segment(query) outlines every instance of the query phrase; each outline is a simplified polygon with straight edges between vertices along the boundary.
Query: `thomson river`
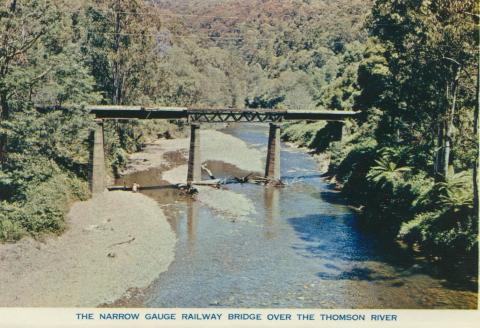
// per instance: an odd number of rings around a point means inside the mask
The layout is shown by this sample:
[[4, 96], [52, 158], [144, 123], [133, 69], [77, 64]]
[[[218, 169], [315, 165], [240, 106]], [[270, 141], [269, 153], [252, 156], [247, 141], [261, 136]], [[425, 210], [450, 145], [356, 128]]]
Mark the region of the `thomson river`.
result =
[[[118, 180], [116, 184], [138, 182], [143, 188], [142, 193], [158, 201], [177, 237], [175, 258], [168, 268], [147, 289], [130, 291], [129, 296], [117, 301], [116, 305], [155, 307], [201, 307], [324, 308], [477, 308], [476, 284], [452, 281], [423, 259], [415, 257], [399, 245], [386, 243], [376, 234], [365, 231], [358, 225], [356, 215], [345, 203], [338, 192], [326, 183], [319, 172], [319, 165], [314, 158], [302, 150], [282, 144], [281, 168], [284, 187], [266, 187], [262, 185], [237, 183], [221, 186], [226, 192], [241, 195], [253, 208], [249, 213], [238, 217], [228, 216], [204, 202], [183, 195], [162, 178], [161, 169], [155, 168], [127, 175]], [[259, 153], [266, 154], [268, 125], [243, 124], [226, 128], [222, 132], [244, 141], [249, 147], [258, 149]], [[207, 166], [217, 178], [245, 175], [249, 173], [234, 166], [220, 161], [206, 161]], [[229, 197], [222, 198], [221, 190], [215, 194], [218, 202], [226, 201], [225, 207], [238, 205]], [[165, 155], [171, 161], [185, 164], [185, 159], [173, 152]], [[156, 249], [151, 249], [151, 260], [155, 261]]]

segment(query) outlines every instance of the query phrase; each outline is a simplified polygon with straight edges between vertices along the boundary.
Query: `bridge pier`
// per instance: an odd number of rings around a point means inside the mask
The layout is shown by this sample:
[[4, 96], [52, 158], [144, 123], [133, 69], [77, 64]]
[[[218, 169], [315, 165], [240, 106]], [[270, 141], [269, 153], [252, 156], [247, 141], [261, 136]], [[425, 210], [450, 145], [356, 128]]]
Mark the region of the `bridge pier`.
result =
[[200, 125], [192, 122], [191, 126], [190, 141], [189, 158], [188, 163], [187, 184], [190, 185], [195, 181], [201, 181], [201, 168], [200, 145]]
[[329, 122], [328, 125], [329, 123], [332, 127], [333, 132], [333, 141], [343, 141], [343, 140], [347, 135], [347, 128], [345, 122]]
[[104, 139], [103, 120], [95, 120], [95, 129], [91, 131], [90, 138], [91, 145], [90, 149], [89, 166], [89, 184], [91, 193], [94, 194], [102, 193], [105, 188], [105, 181], [106, 175], [105, 164], [104, 143]]
[[266, 178], [273, 181], [280, 181], [280, 127], [278, 124], [270, 123], [267, 154], [266, 162], [265, 177]]

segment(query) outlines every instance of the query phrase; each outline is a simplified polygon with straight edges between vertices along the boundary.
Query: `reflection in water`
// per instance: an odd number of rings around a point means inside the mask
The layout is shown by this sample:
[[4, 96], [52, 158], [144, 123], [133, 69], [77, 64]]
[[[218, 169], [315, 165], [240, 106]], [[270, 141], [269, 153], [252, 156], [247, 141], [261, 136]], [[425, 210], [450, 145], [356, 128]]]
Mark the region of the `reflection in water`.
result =
[[195, 252], [195, 243], [197, 230], [198, 210], [199, 205], [197, 201], [189, 201], [187, 204], [187, 226], [188, 242], [188, 246], [189, 252], [192, 256]]
[[266, 239], [271, 239], [275, 237], [275, 228], [277, 220], [280, 218], [280, 210], [279, 206], [280, 190], [275, 187], [264, 187], [264, 207], [266, 212], [265, 218], [264, 231]]

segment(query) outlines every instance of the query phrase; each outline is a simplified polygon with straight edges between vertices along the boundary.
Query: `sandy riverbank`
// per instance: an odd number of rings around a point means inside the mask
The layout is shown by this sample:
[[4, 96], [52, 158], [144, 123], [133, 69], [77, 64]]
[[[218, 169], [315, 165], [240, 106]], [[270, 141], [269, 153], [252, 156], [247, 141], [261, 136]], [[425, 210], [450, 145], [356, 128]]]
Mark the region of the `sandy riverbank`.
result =
[[[202, 162], [210, 160], [213, 161], [222, 161], [234, 165], [240, 169], [245, 171], [262, 172], [264, 169], [264, 162], [266, 154], [261, 153], [259, 150], [251, 148], [243, 141], [230, 135], [214, 130], [201, 130], [200, 133], [201, 156]], [[180, 138], [178, 139], [161, 139], [149, 144], [140, 152], [132, 154], [129, 159], [126, 169], [121, 173], [124, 174], [146, 170], [161, 166], [165, 163], [164, 154], [175, 151], [181, 151], [186, 161], [188, 156], [189, 138]], [[186, 180], [186, 175], [178, 178], [174, 182], [182, 182]]]
[[175, 236], [162, 212], [155, 201], [145, 196], [128, 192], [107, 192], [87, 201], [74, 203], [68, 216], [68, 230], [59, 237], [50, 237], [44, 243], [26, 238], [14, 244], [0, 245], [0, 306], [91, 307], [114, 301], [124, 295], [128, 288], [142, 288], [147, 286], [162, 272], [166, 270], [174, 257]]
[[[201, 130], [201, 156], [202, 162], [211, 161], [221, 161], [232, 165], [241, 170], [248, 172], [253, 172], [261, 174], [264, 168], [265, 154], [256, 149], [250, 147], [242, 140], [216, 130]], [[164, 166], [171, 167], [171, 163], [166, 163], [165, 154], [173, 152], [179, 152], [183, 158], [178, 162], [181, 164], [162, 172], [162, 179], [172, 184], [186, 183], [189, 137], [180, 139], [159, 140], [149, 145], [141, 152], [133, 154], [130, 158], [130, 162], [123, 174]], [[199, 193], [196, 197], [198, 201], [220, 214], [225, 218], [239, 220], [247, 220], [248, 216], [254, 213], [255, 209], [252, 201], [243, 195], [225, 189], [219, 190], [206, 186], [197, 186]]]

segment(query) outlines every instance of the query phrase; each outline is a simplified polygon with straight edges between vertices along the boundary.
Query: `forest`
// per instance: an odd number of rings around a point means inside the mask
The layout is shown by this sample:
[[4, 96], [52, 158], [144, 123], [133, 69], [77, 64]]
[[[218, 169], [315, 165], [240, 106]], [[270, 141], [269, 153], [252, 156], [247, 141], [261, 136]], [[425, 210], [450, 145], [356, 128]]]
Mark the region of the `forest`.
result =
[[[479, 3], [471, 0], [245, 0], [240, 3], [228, 0], [192, 1], [148, 0], [0, 0], [0, 241], [14, 241], [28, 235], [38, 238], [47, 234], [60, 233], [66, 228], [65, 217], [71, 202], [89, 198], [87, 175], [89, 135], [94, 123], [85, 108], [85, 104], [148, 105], [210, 107], [348, 110], [360, 111], [358, 119], [346, 121], [344, 139], [336, 141], [331, 124], [322, 122], [284, 123], [282, 138], [329, 159], [328, 178], [338, 186], [347, 200], [359, 209], [362, 224], [388, 239], [399, 240], [434, 259], [449, 259], [459, 263], [478, 257], [478, 155]], [[135, 122], [120, 124], [108, 122], [106, 133], [108, 163], [113, 176], [126, 164], [128, 154], [141, 149], [146, 141], [167, 135], [175, 137], [185, 133], [180, 122]]]

